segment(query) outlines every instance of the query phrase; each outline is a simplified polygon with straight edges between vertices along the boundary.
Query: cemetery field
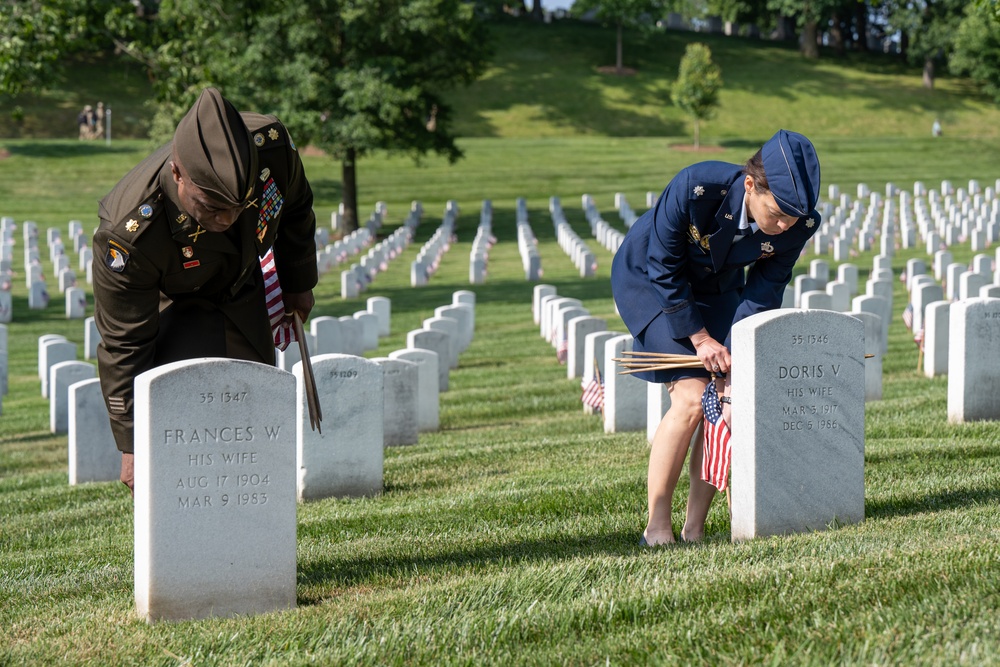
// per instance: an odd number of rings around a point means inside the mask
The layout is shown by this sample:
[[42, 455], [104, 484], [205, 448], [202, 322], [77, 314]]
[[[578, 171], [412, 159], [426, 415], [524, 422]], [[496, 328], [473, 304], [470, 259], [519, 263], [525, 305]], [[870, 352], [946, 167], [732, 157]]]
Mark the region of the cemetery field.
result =
[[[896, 279], [881, 398], [865, 407], [865, 522], [818, 532], [731, 544], [725, 502], [717, 498], [708, 517], [706, 542], [644, 551], [637, 543], [645, 522], [647, 445], [645, 431], [604, 434], [601, 419], [581, 411], [579, 380], [570, 380], [531, 318], [532, 283], [526, 282], [516, 244], [514, 198], [526, 197], [545, 280], [620, 331], [608, 280], [612, 255], [594, 240], [580, 206], [580, 195], [591, 193], [608, 223], [625, 231], [613, 207], [614, 192], [624, 192], [635, 211], [643, 211], [646, 191], [659, 192], [677, 169], [701, 158], [743, 161], [762, 135], [707, 155], [670, 150], [668, 139], [577, 137], [462, 140], [468, 158], [454, 165], [429, 158], [419, 170], [406, 160], [377, 156], [359, 164], [360, 201], [367, 213], [379, 199], [388, 203], [388, 235], [419, 198], [426, 212], [413, 244], [357, 299], [342, 300], [338, 270], [321, 277], [314, 315], [350, 315], [374, 295], [392, 299], [392, 329], [371, 358], [406, 346], [406, 335], [461, 289], [476, 292], [476, 334], [441, 396], [441, 428], [413, 445], [385, 450], [384, 494], [368, 499], [314, 501], [297, 506], [297, 609], [258, 616], [148, 625], [134, 614], [132, 502], [121, 483], [67, 485], [67, 438], [48, 433], [48, 402], [38, 392], [37, 338], [52, 332], [83, 346], [83, 321], [66, 319], [58, 293], [46, 310], [28, 310], [23, 275], [13, 279], [15, 321], [8, 325], [9, 383], [0, 418], [0, 664], [147, 665], [436, 664], [1000, 664], [1000, 430], [993, 421], [950, 426], [946, 412], [947, 380], [917, 373], [917, 347], [899, 319], [908, 297]], [[5, 141], [10, 157], [0, 160], [0, 215], [64, 230], [71, 219], [81, 220], [88, 235], [96, 223], [96, 202], [148, 149], [142, 142], [123, 142], [111, 148], [64, 141]], [[859, 182], [883, 193], [887, 181], [909, 190], [918, 179], [935, 188], [946, 178], [960, 187], [972, 179], [994, 186], [1000, 139], [816, 137], [825, 180], [853, 197]], [[410, 288], [408, 264], [437, 227], [449, 198], [461, 205], [456, 241], [427, 286]], [[597, 278], [582, 279], [556, 242], [547, 206], [558, 195], [569, 222], [597, 255]], [[485, 284], [469, 286], [469, 253], [483, 198], [493, 200], [495, 236]], [[305, 157], [322, 226], [339, 200], [339, 167], [326, 157]], [[688, 483], [682, 478], [674, 503], [675, 533], [681, 523]], [[909, 258], [926, 254], [919, 248], [897, 251], [892, 267], [897, 277]], [[872, 266], [872, 251], [853, 258], [863, 283]], [[974, 252], [961, 243], [951, 248], [956, 262], [970, 262]], [[810, 249], [795, 272], [802, 273], [814, 255]]]

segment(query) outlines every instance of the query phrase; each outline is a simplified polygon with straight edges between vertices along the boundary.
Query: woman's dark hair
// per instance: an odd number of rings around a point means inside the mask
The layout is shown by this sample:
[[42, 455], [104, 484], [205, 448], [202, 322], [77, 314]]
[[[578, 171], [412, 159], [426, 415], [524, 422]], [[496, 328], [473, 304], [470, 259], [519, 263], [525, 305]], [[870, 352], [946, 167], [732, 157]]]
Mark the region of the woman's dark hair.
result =
[[764, 192], [769, 191], [769, 187], [763, 163], [762, 151], [758, 150], [753, 156], [748, 159], [744, 166], [744, 173], [753, 177], [755, 190], [759, 192]]

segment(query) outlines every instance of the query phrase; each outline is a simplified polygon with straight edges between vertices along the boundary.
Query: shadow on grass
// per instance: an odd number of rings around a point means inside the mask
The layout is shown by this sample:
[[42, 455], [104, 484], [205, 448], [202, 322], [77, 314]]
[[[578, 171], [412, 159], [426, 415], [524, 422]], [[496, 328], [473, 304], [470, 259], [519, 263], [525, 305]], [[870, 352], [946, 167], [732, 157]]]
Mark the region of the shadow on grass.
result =
[[[622, 531], [572, 537], [559, 536], [551, 540], [531, 540], [462, 549], [434, 555], [413, 556], [391, 555], [318, 560], [306, 565], [300, 564], [298, 570], [298, 586], [334, 585], [338, 588], [362, 585], [374, 577], [379, 579], [398, 573], [426, 572], [433, 570], [443, 573], [453, 572], [456, 568], [471, 569], [516, 563], [549, 562], [596, 555], [615, 556], [632, 556], [644, 550], [637, 544], [639, 529], [632, 531]], [[299, 596], [298, 603], [304, 606], [319, 604], [330, 595], [325, 594]], [[682, 549], [689, 545], [677, 545]]]
[[970, 489], [954, 490], [906, 498], [895, 498], [884, 501], [865, 501], [865, 519], [880, 518], [889, 518], [956, 509], [962, 509], [978, 505], [994, 505], [1000, 502], [1000, 489]]
[[95, 155], [120, 154], [129, 154], [134, 153], [136, 149], [135, 145], [127, 146], [115, 145], [111, 147], [106, 146], [103, 142], [89, 142], [57, 141], [47, 140], [36, 142], [9, 143], [4, 145], [9, 154], [33, 158], [44, 158], [62, 159], [73, 157], [90, 157]]

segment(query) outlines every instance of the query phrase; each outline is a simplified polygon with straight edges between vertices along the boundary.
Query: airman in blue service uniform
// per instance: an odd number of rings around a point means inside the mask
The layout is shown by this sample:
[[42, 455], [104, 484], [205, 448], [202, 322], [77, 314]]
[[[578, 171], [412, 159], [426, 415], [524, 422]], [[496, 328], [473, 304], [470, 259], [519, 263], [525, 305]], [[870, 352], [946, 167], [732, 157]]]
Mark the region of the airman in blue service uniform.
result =
[[100, 225], [93, 239], [95, 320], [102, 339], [98, 349], [99, 374], [118, 449], [123, 452], [122, 481], [133, 489], [133, 381], [138, 374], [172, 361], [200, 357], [228, 357], [273, 364], [275, 346], [265, 304], [265, 291], [259, 258], [272, 246], [286, 311], [296, 310], [305, 321], [313, 305], [312, 289], [317, 281], [313, 196], [298, 154], [283, 124], [273, 116], [239, 112], [216, 90], [208, 87], [178, 125], [173, 139], [131, 170], [99, 204]]
[[[683, 169], [671, 180], [653, 208], [634, 222], [613, 260], [611, 280], [616, 305], [628, 330], [635, 338], [633, 350], [697, 355], [705, 368], [637, 373], [638, 378], [668, 385], [672, 404], [654, 434], [648, 474], [649, 518], [641, 543], [651, 545], [674, 542], [670, 510], [672, 498], [690, 440], [702, 419], [701, 396], [712, 372], [725, 374], [730, 369], [729, 338], [732, 325], [747, 316], [779, 307], [794, 266], [808, 240], [819, 229], [821, 218], [816, 211], [820, 182], [820, 166], [813, 144], [801, 134], [781, 129], [743, 165], [707, 161]], [[691, 490], [681, 540], [700, 540], [715, 488], [700, 479], [701, 447], [694, 447], [690, 464]]]

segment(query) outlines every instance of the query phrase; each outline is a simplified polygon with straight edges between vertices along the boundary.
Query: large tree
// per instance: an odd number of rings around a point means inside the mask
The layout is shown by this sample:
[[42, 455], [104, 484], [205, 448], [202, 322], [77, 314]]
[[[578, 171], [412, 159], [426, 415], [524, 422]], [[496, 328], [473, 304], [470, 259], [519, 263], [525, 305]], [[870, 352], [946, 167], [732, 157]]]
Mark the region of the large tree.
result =
[[474, 16], [474, 4], [457, 0], [162, 0], [152, 20], [148, 11], [138, 12], [132, 0], [15, 0], [18, 16], [0, 18], [0, 34], [27, 34], [21, 57], [35, 49], [29, 18], [41, 6], [58, 6], [61, 11], [45, 22], [42, 45], [50, 44], [45, 67], [37, 72], [8, 65], [13, 58], [0, 56], [0, 74], [10, 70], [11, 82], [43, 82], [50, 76], [53, 64], [79, 45], [78, 37], [53, 41], [64, 29], [79, 24], [79, 15], [86, 15], [85, 29], [146, 64], [157, 94], [153, 137], [165, 138], [205, 85], [216, 85], [240, 107], [279, 114], [301, 146], [310, 142], [341, 160], [345, 232], [357, 228], [356, 160], [373, 151], [403, 152], [418, 157], [434, 152], [456, 161], [462, 154], [451, 131], [451, 112], [442, 95], [450, 88], [472, 82], [484, 69], [489, 53], [484, 24]]
[[954, 47], [956, 33], [964, 15], [965, 0], [893, 0], [887, 3], [887, 13], [890, 26], [901, 33], [905, 56], [912, 64], [923, 66], [923, 85], [928, 88], [933, 88], [937, 66], [947, 62]]
[[949, 64], [951, 71], [956, 74], [967, 75], [988, 95], [996, 102], [1000, 104], [1000, 10], [995, 4], [991, 6], [987, 1], [968, 6], [966, 15], [956, 32], [955, 49]]
[[593, 11], [598, 20], [605, 26], [614, 26], [616, 30], [616, 54], [615, 71], [619, 74], [624, 72], [623, 57], [623, 29], [627, 27], [643, 29], [651, 29], [664, 12], [666, 4], [665, 0], [575, 0], [572, 6], [572, 12], [579, 17]]

